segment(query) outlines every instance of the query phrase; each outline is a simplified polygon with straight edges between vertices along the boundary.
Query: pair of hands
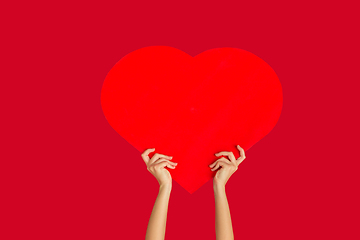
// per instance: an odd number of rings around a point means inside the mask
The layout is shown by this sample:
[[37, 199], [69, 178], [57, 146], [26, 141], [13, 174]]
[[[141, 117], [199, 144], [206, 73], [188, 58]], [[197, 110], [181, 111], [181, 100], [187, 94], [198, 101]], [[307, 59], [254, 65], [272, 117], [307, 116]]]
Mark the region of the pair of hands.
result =
[[[155, 151], [155, 147], [144, 151], [141, 155], [144, 161], [147, 166], [147, 170], [154, 175], [158, 182], [159, 182], [160, 186], [171, 185], [172, 181], [171, 175], [169, 171], [165, 167], [175, 169], [178, 163], [170, 161], [173, 157], [157, 153], [150, 159], [148, 154]], [[233, 173], [238, 169], [238, 165], [246, 158], [244, 150], [237, 144], [237, 147], [240, 152], [240, 157], [236, 160], [233, 152], [229, 152], [223, 151], [215, 154], [216, 157], [222, 156], [226, 156], [229, 158], [222, 157], [209, 165], [212, 171], [218, 170], [215, 175], [213, 181], [214, 185], [219, 185], [224, 186]]]

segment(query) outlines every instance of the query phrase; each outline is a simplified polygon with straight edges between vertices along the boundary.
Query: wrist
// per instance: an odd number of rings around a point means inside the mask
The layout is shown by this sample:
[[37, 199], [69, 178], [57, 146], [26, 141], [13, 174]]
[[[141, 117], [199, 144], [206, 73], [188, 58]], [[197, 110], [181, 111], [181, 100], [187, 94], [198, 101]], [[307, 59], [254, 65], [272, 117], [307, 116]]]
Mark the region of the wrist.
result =
[[220, 197], [226, 197], [225, 185], [218, 185], [214, 186], [214, 190], [213, 188], [215, 199], [216, 199]]
[[214, 181], [213, 182], [213, 186], [214, 190], [225, 190], [225, 184], [220, 182]]
[[163, 183], [159, 185], [159, 191], [163, 190], [166, 191], [171, 191], [172, 187], [172, 182], [168, 182], [170, 183]]

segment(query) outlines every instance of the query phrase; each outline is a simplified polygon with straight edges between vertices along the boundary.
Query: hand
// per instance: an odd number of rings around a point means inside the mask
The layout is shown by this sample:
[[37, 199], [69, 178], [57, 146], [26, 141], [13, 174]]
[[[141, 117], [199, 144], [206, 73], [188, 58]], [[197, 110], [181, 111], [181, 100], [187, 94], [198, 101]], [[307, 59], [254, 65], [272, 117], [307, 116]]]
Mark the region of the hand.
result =
[[213, 172], [219, 168], [221, 169], [217, 171], [215, 176], [213, 180], [214, 186], [225, 186], [225, 185], [232, 174], [238, 169], [238, 165], [246, 158], [245, 153], [245, 152], [238, 144], [237, 147], [240, 152], [240, 156], [237, 160], [232, 152], [219, 152], [214, 155], [219, 156], [223, 155], [229, 157], [229, 159], [222, 157], [213, 163], [209, 165], [209, 166]]
[[154, 149], [156, 148], [152, 148], [144, 151], [141, 155], [143, 159], [147, 166], [147, 170], [154, 175], [157, 180], [158, 181], [160, 186], [170, 185], [172, 184], [172, 180], [170, 172], [166, 169], [164, 168], [167, 167], [173, 169], [175, 169], [176, 164], [178, 163], [172, 162], [171, 163], [172, 156], [168, 156], [161, 154], [155, 153], [153, 157], [150, 159], [148, 155], [150, 153], [156, 150]]

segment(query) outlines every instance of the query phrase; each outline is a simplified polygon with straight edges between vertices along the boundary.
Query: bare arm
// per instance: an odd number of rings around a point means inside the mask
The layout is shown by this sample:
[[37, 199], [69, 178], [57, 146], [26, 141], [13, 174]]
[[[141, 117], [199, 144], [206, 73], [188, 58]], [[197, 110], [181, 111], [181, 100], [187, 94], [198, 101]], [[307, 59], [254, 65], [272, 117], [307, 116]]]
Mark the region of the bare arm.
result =
[[229, 157], [229, 159], [222, 157], [213, 163], [209, 165], [212, 171], [219, 169], [216, 173], [213, 180], [213, 184], [215, 200], [215, 220], [216, 240], [234, 240], [234, 237], [230, 212], [226, 194], [225, 189], [226, 183], [232, 174], [238, 169], [238, 165], [246, 158], [244, 150], [238, 145], [237, 146], [241, 154], [239, 158], [235, 159], [233, 152], [219, 152], [214, 155], [219, 156], [223, 155]]
[[162, 185], [164, 186], [160, 186], [158, 195], [155, 202], [149, 221], [146, 234], [145, 240], [163, 240], [165, 237], [166, 222], [167, 216], [168, 206], [171, 190], [171, 185]]
[[216, 239], [219, 240], [233, 240], [234, 238], [231, 217], [228, 203], [224, 185], [214, 184], [213, 187], [214, 187], [215, 205], [215, 221]]

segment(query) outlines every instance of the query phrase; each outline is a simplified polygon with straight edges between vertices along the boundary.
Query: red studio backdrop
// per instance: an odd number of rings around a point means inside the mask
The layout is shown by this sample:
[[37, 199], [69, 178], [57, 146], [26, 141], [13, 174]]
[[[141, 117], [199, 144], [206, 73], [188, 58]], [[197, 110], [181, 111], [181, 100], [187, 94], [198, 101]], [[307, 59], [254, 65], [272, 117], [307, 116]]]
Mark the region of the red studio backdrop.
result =
[[111, 69], [104, 82], [101, 95], [102, 108], [106, 118], [114, 129], [128, 142], [141, 152], [149, 148], [155, 147], [156, 152], [173, 156], [172, 161], [179, 163], [175, 169], [168, 169], [173, 179], [185, 188], [188, 192], [192, 193], [212, 178], [216, 174], [207, 166], [217, 159], [214, 154], [221, 151], [235, 151], [236, 158], [240, 157], [236, 147], [237, 143], [246, 151], [272, 130], [279, 118], [281, 112], [283, 96], [280, 82], [272, 68], [260, 58], [245, 50], [233, 48], [220, 48], [208, 50], [193, 57], [182, 51], [168, 46], [151, 46], [134, 51], [125, 56]]
[[147, 170], [140, 153], [147, 148], [155, 148], [155, 152], [170, 155], [180, 164], [172, 171], [173, 183], [168, 210], [165, 240], [215, 239], [215, 208], [212, 177], [207, 165], [218, 158], [213, 153], [220, 151], [231, 151], [238, 157], [237, 143], [245, 149], [246, 158], [226, 184], [226, 188], [235, 239], [255, 239], [300, 240], [307, 239], [360, 240], [359, 141], [359, 27], [358, 1], [345, 0], [340, 2], [305, 0], [300, 3], [295, 1], [142, 1], [24, 1], [2, 1], [0, 9], [1, 30], [0, 59], [1, 98], [0, 205], [0, 240], [144, 239], [149, 218], [158, 192], [159, 184]]

